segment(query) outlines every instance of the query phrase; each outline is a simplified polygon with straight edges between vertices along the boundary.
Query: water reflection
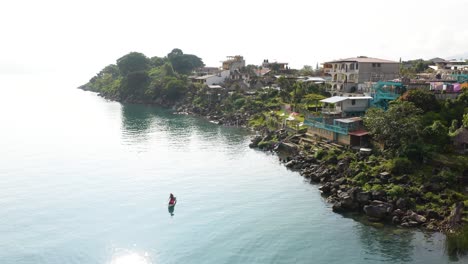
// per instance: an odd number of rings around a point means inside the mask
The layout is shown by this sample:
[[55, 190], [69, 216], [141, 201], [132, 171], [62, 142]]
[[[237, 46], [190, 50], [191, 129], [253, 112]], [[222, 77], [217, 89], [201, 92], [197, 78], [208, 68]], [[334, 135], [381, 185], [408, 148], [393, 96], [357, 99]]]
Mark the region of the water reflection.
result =
[[[124, 143], [131, 145], [142, 145], [141, 143], [147, 143], [151, 141], [152, 137], [157, 140], [163, 141], [173, 149], [178, 150], [188, 150], [191, 142], [194, 138], [200, 138], [201, 145], [196, 147], [203, 149], [211, 149], [216, 141], [218, 146], [228, 146], [224, 149], [230, 154], [239, 154], [239, 146], [244, 146], [247, 142], [250, 132], [245, 129], [224, 127], [208, 122], [204, 119], [192, 116], [173, 114], [171, 110], [161, 108], [152, 106], [125, 104], [121, 106], [122, 123], [121, 127]], [[142, 144], [146, 149], [149, 146]]]
[[401, 263], [412, 261], [412, 255], [414, 248], [412, 242], [414, 238], [414, 234], [412, 231], [399, 229], [378, 227], [374, 228], [360, 224], [359, 229], [359, 235], [361, 243], [369, 256], [379, 256], [386, 261]]
[[372, 259], [369, 257], [367, 259], [377, 262], [384, 261], [394, 263], [403, 263], [412, 261], [412, 256], [414, 249], [413, 240], [415, 239], [413, 231], [406, 229], [399, 229], [379, 223], [369, 222], [364, 215], [350, 213], [342, 215], [346, 218], [351, 218], [360, 224], [356, 226], [361, 243], [361, 244], [365, 251], [367, 256], [376, 256], [377, 259]]
[[173, 205], [168, 205], [168, 211], [171, 216], [174, 216], [175, 204]]
[[449, 233], [445, 241], [445, 250], [448, 255], [452, 261], [459, 261], [461, 257], [462, 258], [465, 258], [468, 254], [468, 226], [465, 226], [464, 228], [455, 233]]
[[148, 135], [150, 131], [152, 124], [152, 120], [153, 116], [152, 109], [146, 106], [142, 105], [122, 105], [121, 110], [122, 120], [122, 124], [121, 129], [124, 136], [124, 140], [128, 140], [132, 143], [140, 143], [148, 141], [149, 137]]

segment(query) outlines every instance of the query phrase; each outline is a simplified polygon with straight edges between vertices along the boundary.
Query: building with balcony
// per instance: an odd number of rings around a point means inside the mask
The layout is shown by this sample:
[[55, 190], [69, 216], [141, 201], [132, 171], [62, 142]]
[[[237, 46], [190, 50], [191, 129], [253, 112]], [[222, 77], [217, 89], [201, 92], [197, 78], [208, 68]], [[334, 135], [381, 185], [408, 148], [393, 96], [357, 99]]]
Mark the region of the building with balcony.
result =
[[324, 71], [332, 77], [330, 82], [331, 86], [330, 91], [333, 95], [340, 95], [346, 93], [363, 93], [365, 89], [368, 85], [365, 83], [392, 80], [399, 77], [399, 62], [362, 56], [326, 62], [324, 64]]
[[227, 56], [227, 59], [224, 61], [222, 61], [222, 69], [224, 70], [228, 70], [232, 72], [236, 70], [238, 70], [244, 67], [245, 67], [245, 61], [243, 58], [243, 56], [237, 55], [235, 56]]
[[325, 116], [320, 117], [308, 117], [303, 123], [308, 126], [308, 133], [335, 142], [348, 146], [353, 147], [367, 147], [369, 143], [368, 133], [363, 126], [361, 117], [341, 118], [338, 119], [328, 118]]
[[372, 98], [371, 96], [362, 96], [350, 97], [338, 96], [335, 96], [328, 98], [319, 101], [325, 104], [322, 108], [322, 115], [338, 117], [360, 116], [364, 114], [366, 110], [370, 107]]

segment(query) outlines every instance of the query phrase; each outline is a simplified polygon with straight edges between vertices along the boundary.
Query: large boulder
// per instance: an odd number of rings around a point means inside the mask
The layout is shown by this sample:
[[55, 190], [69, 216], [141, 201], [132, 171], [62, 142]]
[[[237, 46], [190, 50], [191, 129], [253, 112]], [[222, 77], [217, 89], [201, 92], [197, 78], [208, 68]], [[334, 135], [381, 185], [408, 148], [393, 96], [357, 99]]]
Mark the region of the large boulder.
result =
[[370, 205], [365, 205], [363, 209], [366, 214], [369, 218], [375, 219], [379, 219], [379, 220], [383, 219], [390, 214], [393, 210], [393, 205], [389, 203], [384, 202], [377, 200], [373, 200]]
[[382, 201], [386, 200], [386, 196], [387, 196], [386, 192], [382, 190], [375, 190], [377, 191], [372, 191], [372, 198], [376, 200]]
[[262, 137], [261, 136], [257, 136], [252, 139], [250, 144], [249, 145], [250, 148], [254, 148], [258, 146], [258, 143], [262, 141]]
[[398, 200], [396, 202], [396, 208], [403, 210], [406, 210], [408, 205], [408, 203], [406, 199], [402, 198], [398, 198]]
[[326, 195], [330, 194], [331, 190], [331, 183], [327, 182], [329, 183], [326, 183], [320, 187], [319, 186], [319, 190], [320, 190], [322, 194]]
[[372, 197], [370, 192], [357, 192], [356, 195], [356, 200], [361, 204], [368, 204]]
[[352, 210], [356, 209], [358, 206], [354, 201], [353, 197], [347, 192], [342, 192], [338, 194], [338, 197], [342, 207], [345, 209]]

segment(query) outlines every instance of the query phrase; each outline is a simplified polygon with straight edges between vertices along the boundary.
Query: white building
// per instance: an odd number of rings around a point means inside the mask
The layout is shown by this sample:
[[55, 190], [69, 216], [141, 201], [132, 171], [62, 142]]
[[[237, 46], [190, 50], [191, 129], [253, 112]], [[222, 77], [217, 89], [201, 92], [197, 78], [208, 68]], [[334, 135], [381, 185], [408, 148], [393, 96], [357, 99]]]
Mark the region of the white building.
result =
[[230, 76], [230, 71], [228, 70], [225, 70], [221, 71], [216, 74], [200, 76], [195, 78], [194, 79], [195, 82], [208, 85], [218, 85], [223, 84], [226, 79]]
[[332, 96], [334, 97], [327, 98], [319, 101], [326, 104], [322, 109], [322, 114], [329, 115], [334, 115], [343, 117], [352, 116], [358, 116], [365, 112], [370, 106], [370, 102], [373, 98], [369, 96], [356, 96], [352, 97], [340, 96]]

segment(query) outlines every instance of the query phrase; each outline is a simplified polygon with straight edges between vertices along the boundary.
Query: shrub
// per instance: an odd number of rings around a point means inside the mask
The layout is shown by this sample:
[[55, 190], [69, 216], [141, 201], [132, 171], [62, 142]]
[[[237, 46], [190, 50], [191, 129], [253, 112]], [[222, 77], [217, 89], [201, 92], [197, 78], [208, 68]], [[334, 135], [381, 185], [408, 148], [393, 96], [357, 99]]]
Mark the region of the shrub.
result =
[[398, 185], [394, 185], [392, 184], [388, 186], [387, 194], [392, 197], [400, 197], [405, 193], [405, 189], [402, 187]]
[[391, 171], [392, 173], [397, 174], [411, 173], [413, 170], [413, 165], [411, 161], [406, 158], [399, 157], [392, 160]]
[[455, 183], [457, 178], [457, 175], [453, 171], [444, 169], [446, 170], [442, 170], [438, 175], [438, 177], [439, 177], [445, 181], [446, 183], [451, 184]]
[[327, 153], [328, 152], [322, 149], [318, 149], [315, 154], [315, 158], [319, 160], [321, 160]]

